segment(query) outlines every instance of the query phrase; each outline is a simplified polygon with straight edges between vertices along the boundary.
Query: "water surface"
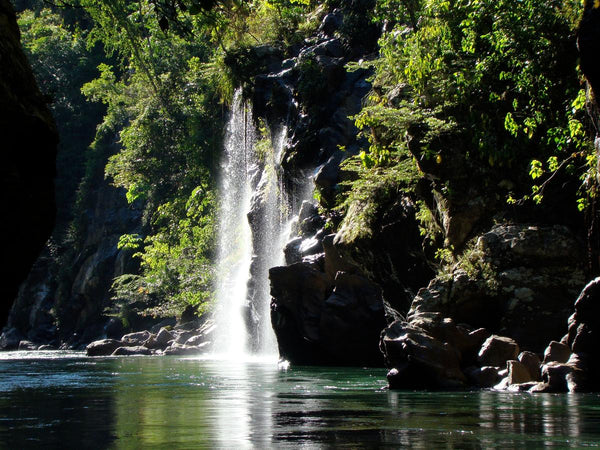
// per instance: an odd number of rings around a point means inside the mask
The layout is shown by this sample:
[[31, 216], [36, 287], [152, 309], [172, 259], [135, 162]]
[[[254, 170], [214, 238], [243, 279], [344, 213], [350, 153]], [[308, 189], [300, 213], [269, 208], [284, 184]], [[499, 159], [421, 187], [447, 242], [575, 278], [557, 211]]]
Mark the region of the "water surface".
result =
[[237, 362], [185, 357], [129, 357], [87, 358], [81, 354], [64, 352], [0, 352], [0, 448], [217, 448], [378, 447], [447, 448], [600, 447], [600, 396], [593, 394], [512, 394], [487, 391], [440, 393], [385, 390], [385, 370], [352, 368], [294, 368], [279, 371], [274, 361], [253, 361]]

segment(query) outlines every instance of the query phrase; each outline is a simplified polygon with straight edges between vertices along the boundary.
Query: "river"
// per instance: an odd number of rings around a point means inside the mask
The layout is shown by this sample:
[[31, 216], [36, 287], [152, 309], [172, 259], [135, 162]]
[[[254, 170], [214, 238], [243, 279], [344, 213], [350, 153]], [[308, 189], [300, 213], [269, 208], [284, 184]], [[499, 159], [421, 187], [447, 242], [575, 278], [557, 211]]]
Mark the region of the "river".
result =
[[385, 369], [298, 367], [281, 370], [273, 360], [232, 361], [189, 357], [121, 357], [89, 358], [77, 352], [0, 352], [0, 448], [299, 448], [332, 447], [353, 448], [376, 447], [447, 448], [600, 447], [600, 396], [596, 394], [513, 394], [488, 391], [458, 392], [430, 392], [390, 391], [385, 388]]

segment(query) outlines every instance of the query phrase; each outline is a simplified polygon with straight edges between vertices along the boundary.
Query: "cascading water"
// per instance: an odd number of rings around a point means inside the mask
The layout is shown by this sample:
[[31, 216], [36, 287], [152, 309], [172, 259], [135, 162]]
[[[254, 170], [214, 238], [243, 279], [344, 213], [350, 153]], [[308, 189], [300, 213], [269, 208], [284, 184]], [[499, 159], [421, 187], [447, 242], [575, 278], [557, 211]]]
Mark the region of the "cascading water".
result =
[[270, 320], [270, 290], [268, 270], [272, 267], [284, 264], [283, 248], [289, 235], [289, 210], [282, 179], [280, 163], [287, 135], [284, 126], [267, 145], [262, 145], [259, 153], [256, 148], [257, 138], [250, 107], [242, 101], [240, 91], [235, 94], [226, 135], [220, 189], [219, 231], [216, 294], [216, 313], [217, 333], [213, 349], [214, 353], [234, 357], [250, 353], [273, 356], [277, 356], [277, 344]]
[[251, 176], [257, 169], [255, 163], [254, 144], [256, 138], [250, 109], [243, 103], [240, 91], [235, 94], [225, 138], [224, 155], [220, 185], [220, 203], [218, 226], [219, 237], [218, 242], [216, 291], [216, 312], [217, 334], [213, 351], [219, 354], [238, 356], [245, 354], [247, 347], [247, 329], [244, 319], [244, 311], [247, 307], [247, 284], [252, 255], [252, 244], [251, 231], [247, 219], [252, 195]]
[[254, 308], [256, 317], [253, 333], [252, 351], [261, 354], [277, 354], [277, 344], [270, 320], [270, 287], [268, 272], [271, 267], [283, 265], [285, 263], [283, 249], [289, 234], [288, 218], [289, 214], [288, 200], [284, 189], [280, 164], [287, 135], [287, 129], [283, 127], [273, 137], [267, 150], [262, 153], [263, 170], [252, 200], [253, 208], [251, 215], [253, 234], [254, 255], [251, 270], [250, 290], [248, 294], [249, 302]]

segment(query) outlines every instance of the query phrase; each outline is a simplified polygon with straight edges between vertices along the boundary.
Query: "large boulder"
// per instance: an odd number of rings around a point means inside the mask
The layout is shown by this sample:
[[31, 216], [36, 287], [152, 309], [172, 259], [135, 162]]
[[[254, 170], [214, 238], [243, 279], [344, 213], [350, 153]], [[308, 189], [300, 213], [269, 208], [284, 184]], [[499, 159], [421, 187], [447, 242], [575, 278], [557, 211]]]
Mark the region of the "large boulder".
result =
[[387, 366], [392, 368], [388, 374], [388, 381], [391, 388], [409, 389], [430, 388], [437, 388], [441, 389], [463, 387], [467, 380], [460, 368], [460, 354], [451, 346], [436, 339], [423, 330], [406, 322], [396, 321], [382, 332], [380, 346], [385, 356]]
[[116, 349], [112, 354], [114, 356], [122, 356], [145, 355], [151, 355], [153, 351], [144, 346], [123, 346], [125, 347], [120, 347]]
[[519, 346], [514, 340], [507, 337], [492, 335], [483, 344], [478, 355], [478, 361], [480, 365], [485, 366], [505, 367], [507, 360], [515, 360], [519, 354]]
[[95, 341], [87, 345], [86, 350], [86, 354], [89, 356], [104, 356], [111, 355], [116, 349], [124, 346], [125, 345], [122, 341], [114, 339], [102, 339], [104, 340]]
[[271, 319], [277, 338], [281, 357], [297, 364], [354, 365], [382, 366], [383, 362], [378, 350], [379, 334], [386, 323], [381, 289], [375, 284], [361, 276], [340, 271], [333, 280], [326, 274], [308, 263], [298, 263], [288, 266], [271, 268], [270, 273], [272, 302], [271, 307]]

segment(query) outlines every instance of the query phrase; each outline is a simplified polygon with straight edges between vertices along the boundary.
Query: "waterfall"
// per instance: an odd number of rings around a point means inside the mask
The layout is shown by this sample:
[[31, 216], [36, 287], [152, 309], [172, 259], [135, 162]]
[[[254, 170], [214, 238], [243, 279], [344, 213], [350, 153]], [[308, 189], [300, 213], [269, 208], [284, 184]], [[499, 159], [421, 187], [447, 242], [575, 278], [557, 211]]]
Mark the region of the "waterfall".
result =
[[218, 240], [215, 318], [218, 330], [213, 347], [214, 353], [230, 357], [240, 357], [249, 353], [277, 356], [277, 344], [270, 320], [270, 286], [268, 276], [268, 268], [284, 264], [283, 248], [289, 236], [289, 210], [281, 173], [281, 160], [287, 135], [285, 126], [271, 137], [265, 136], [258, 142], [250, 107], [244, 103], [238, 90], [235, 95], [226, 132], [220, 184], [220, 202], [218, 225]]
[[288, 201], [283, 184], [281, 165], [281, 160], [287, 136], [287, 127], [282, 127], [278, 132], [273, 134], [262, 156], [263, 168], [259, 182], [253, 196], [251, 218], [253, 222], [253, 237], [254, 253], [251, 270], [252, 277], [248, 295], [250, 304], [254, 306], [256, 315], [252, 346], [253, 352], [263, 354], [277, 354], [277, 344], [270, 320], [270, 286], [268, 272], [271, 267], [285, 264], [283, 249], [289, 235], [288, 218], [289, 214]]
[[256, 138], [250, 109], [243, 103], [239, 90], [235, 95], [226, 132], [219, 193], [220, 203], [218, 222], [218, 240], [216, 284], [215, 298], [216, 302], [215, 318], [218, 326], [213, 352], [236, 357], [246, 353], [247, 345], [247, 327], [244, 319], [247, 308], [247, 284], [252, 255], [252, 240], [250, 227], [247, 220], [252, 195], [251, 176], [256, 170], [254, 148]]

